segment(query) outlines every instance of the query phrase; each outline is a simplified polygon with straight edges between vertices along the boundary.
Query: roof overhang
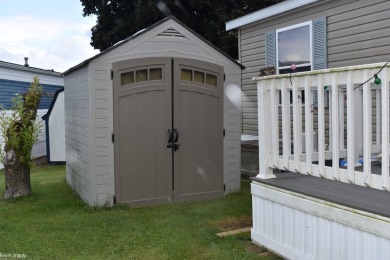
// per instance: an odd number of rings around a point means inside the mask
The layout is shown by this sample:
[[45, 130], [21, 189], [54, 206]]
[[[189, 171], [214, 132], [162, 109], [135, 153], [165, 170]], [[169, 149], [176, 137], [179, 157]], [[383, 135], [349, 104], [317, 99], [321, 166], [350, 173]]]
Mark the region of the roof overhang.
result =
[[320, 2], [325, 0], [288, 0], [277, 4], [260, 10], [238, 18], [227, 22], [226, 25], [226, 31], [237, 28], [256, 22], [275, 16], [280, 14], [298, 9], [313, 4]]
[[26, 66], [8, 62], [2, 61], [0, 61], [0, 68], [5, 68], [15, 70], [23, 71], [42, 74], [47, 75], [61, 77], [63, 76], [62, 73], [51, 70], [46, 70], [38, 68]]

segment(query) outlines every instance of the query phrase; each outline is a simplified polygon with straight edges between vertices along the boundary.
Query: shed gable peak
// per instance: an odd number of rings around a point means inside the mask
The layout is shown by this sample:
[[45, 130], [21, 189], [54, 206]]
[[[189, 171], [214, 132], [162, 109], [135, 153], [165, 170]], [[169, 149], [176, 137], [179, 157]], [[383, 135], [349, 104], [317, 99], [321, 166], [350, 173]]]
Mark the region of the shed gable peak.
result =
[[185, 36], [174, 28], [172, 27], [169, 28], [160, 33], [155, 36], [157, 37], [171, 37], [186, 38], [188, 37], [185, 37]]

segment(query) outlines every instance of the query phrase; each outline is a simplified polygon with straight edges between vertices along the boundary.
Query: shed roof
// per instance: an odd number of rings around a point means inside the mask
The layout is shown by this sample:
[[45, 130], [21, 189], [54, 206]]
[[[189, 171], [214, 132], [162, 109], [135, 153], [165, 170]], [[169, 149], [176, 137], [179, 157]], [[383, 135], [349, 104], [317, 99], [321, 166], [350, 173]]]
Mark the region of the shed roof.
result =
[[88, 64], [92, 61], [101, 56], [115, 49], [144, 34], [148, 32], [154, 28], [170, 20], [173, 20], [185, 28], [200, 39], [233, 62], [243, 69], [245, 69], [245, 66], [244, 66], [217, 47], [200, 35], [187, 26], [175, 17], [173, 16], [169, 16], [147, 28], [142, 30], [123, 40], [117, 43], [96, 55], [90, 58], [71, 68], [64, 72], [64, 75], [69, 74], [69, 73], [87, 65]]
[[277, 4], [260, 10], [241, 17], [237, 18], [226, 23], [226, 30], [229, 30], [241, 27], [252, 23], [261, 21], [281, 14], [290, 12], [309, 7], [315, 4], [330, 0], [288, 0]]

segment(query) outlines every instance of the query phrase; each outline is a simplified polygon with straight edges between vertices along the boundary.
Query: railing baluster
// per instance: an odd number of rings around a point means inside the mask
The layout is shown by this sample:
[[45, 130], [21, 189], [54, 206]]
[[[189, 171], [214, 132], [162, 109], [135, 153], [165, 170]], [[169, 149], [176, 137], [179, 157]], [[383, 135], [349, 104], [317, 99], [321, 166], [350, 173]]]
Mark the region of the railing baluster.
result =
[[347, 86], [346, 84], [347, 92], [347, 166], [348, 176], [347, 178], [350, 183], [355, 183], [355, 174], [354, 170], [356, 157], [355, 150], [355, 112], [356, 114], [355, 107], [355, 97], [353, 79], [353, 72], [348, 70], [347, 75]]
[[376, 145], [381, 145], [381, 90], [376, 90], [376, 127]]
[[[364, 121], [363, 128], [363, 158], [364, 184], [367, 186], [371, 186], [371, 163], [372, 129], [372, 110], [371, 87], [371, 80], [369, 82], [363, 85], [363, 123]], [[369, 72], [367, 69], [363, 71], [363, 83], [369, 78]]]
[[335, 73], [332, 76], [332, 107], [331, 120], [332, 124], [331, 129], [331, 133], [332, 155], [332, 175], [333, 179], [338, 180], [340, 180], [339, 165], [339, 130], [339, 98], [338, 79], [338, 75], [339, 74]]
[[271, 129], [272, 137], [272, 161], [273, 167], [277, 168], [277, 162], [279, 155], [279, 130], [278, 103], [278, 92], [276, 89], [275, 83], [275, 79], [274, 79], [270, 81], [271, 103], [271, 110], [270, 112], [272, 113], [271, 118], [271, 122], [272, 122], [271, 126], [272, 130]]
[[317, 76], [318, 87], [317, 85], [318, 97], [317, 95], [318, 103], [318, 135], [319, 163], [318, 161], [319, 167], [319, 175], [322, 177], [326, 177], [325, 170], [325, 118], [324, 97], [324, 92], [323, 79], [321, 74]]
[[294, 140], [293, 144], [294, 150], [293, 152], [294, 156], [294, 169], [296, 172], [300, 172], [300, 156], [302, 153], [302, 97], [300, 97], [300, 93], [298, 87], [298, 82], [299, 78], [295, 78], [293, 82], [293, 87], [292, 85], [293, 91], [292, 90], [293, 98], [293, 134]]
[[338, 106], [339, 112], [339, 128], [340, 126], [339, 135], [339, 145], [338, 149], [342, 150], [343, 149], [345, 148], [345, 135], [344, 133], [345, 129], [344, 122], [345, 124], [344, 107], [345, 93], [341, 88], [339, 91], [339, 102]]
[[310, 87], [310, 77], [305, 77], [304, 84], [305, 82], [305, 141], [306, 165], [306, 169], [305, 169], [307, 174], [312, 175], [312, 166], [313, 142], [313, 112], [312, 107], [313, 97], [313, 93]]
[[286, 80], [284, 77], [282, 80], [281, 78], [281, 82], [282, 90], [281, 88], [282, 104], [282, 127], [283, 149], [283, 159], [284, 167], [287, 171], [289, 164], [289, 155], [291, 155], [291, 133], [290, 112], [290, 105], [289, 92], [287, 88]]
[[389, 82], [390, 78], [390, 68], [385, 68], [382, 74], [382, 84], [381, 89], [382, 95], [382, 177], [382, 187], [386, 190], [390, 191], [389, 174], [389, 127], [389, 123], [390, 125], [389, 118], [390, 115], [389, 110], [389, 90], [390, 86]]

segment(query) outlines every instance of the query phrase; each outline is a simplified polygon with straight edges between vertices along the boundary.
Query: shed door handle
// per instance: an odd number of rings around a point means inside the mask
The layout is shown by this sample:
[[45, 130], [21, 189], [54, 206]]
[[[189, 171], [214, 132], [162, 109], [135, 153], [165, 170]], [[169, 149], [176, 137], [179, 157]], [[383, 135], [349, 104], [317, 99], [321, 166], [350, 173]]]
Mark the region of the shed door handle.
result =
[[168, 129], [169, 136], [168, 143], [171, 143], [173, 139], [173, 134], [172, 129]]
[[172, 142], [177, 143], [179, 138], [179, 133], [177, 129], [172, 130], [174, 131], [174, 136], [175, 134], [174, 141]]

